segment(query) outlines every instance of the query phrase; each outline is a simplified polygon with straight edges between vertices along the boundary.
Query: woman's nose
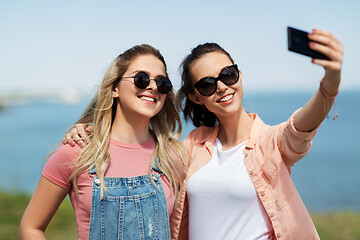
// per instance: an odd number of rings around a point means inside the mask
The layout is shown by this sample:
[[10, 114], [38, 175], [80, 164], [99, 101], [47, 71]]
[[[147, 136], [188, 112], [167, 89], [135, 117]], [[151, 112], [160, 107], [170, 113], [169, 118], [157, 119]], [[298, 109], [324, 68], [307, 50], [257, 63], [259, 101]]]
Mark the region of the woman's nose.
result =
[[229, 87], [223, 83], [223, 82], [219, 80], [218, 82], [217, 80], [217, 92], [222, 92], [224, 91]]
[[150, 79], [150, 82], [147, 88], [149, 90], [153, 90], [157, 89], [156, 80], [154, 79]]

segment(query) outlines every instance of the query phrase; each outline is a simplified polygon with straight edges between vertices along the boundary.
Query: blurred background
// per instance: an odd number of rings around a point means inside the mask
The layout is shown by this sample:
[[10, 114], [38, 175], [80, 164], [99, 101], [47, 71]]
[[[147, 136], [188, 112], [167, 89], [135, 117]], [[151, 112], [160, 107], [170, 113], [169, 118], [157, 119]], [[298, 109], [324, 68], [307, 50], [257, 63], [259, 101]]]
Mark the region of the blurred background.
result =
[[[360, 81], [358, 72], [360, 60], [360, 2], [355, 0], [341, 1], [328, 0], [308, 1], [217, 1], [211, 0], [185, 1], [93, 1], [48, 1], [42, 0], [26, 1], [14, 0], [10, 1], [0, 0], [0, 161], [2, 168], [0, 187], [0, 200], [7, 194], [20, 193], [29, 196], [35, 189], [40, 176], [44, 158], [62, 138], [66, 129], [78, 119], [96, 90], [108, 66], [117, 55], [136, 44], [148, 43], [159, 49], [167, 61], [169, 75], [176, 91], [180, 84], [179, 65], [192, 48], [203, 42], [216, 42], [229, 51], [243, 73], [243, 84], [245, 89], [244, 104], [248, 112], [256, 112], [267, 124], [277, 124], [287, 120], [293, 111], [304, 105], [318, 88], [324, 69], [311, 63], [311, 59], [288, 51], [286, 27], [290, 26], [310, 32], [313, 28], [328, 30], [341, 40], [345, 50], [340, 93], [336, 100], [339, 116], [338, 120], [332, 121], [332, 111], [319, 130], [310, 153], [293, 168], [292, 178], [309, 212], [323, 214], [345, 212], [359, 213], [360, 209], [360, 174], [360, 158], [357, 150], [360, 146], [358, 122], [360, 118]], [[193, 129], [191, 123], [184, 123], [183, 138]], [[22, 214], [24, 207], [17, 213]], [[360, 225], [360, 217], [356, 221]]]

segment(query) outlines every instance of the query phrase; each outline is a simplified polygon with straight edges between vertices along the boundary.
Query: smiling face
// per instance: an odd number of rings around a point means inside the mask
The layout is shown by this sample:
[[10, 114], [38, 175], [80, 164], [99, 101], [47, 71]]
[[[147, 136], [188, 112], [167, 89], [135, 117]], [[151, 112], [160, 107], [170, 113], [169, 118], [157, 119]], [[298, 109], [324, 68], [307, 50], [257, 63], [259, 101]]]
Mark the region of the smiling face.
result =
[[[212, 112], [220, 119], [224, 116], [231, 114], [238, 113], [241, 108], [241, 103], [243, 95], [243, 91], [241, 79], [241, 72], [239, 72], [239, 81], [233, 85], [229, 86], [225, 85], [222, 81], [217, 81], [217, 89], [215, 93], [210, 96], [204, 96], [200, 94], [196, 89], [194, 93], [189, 94], [189, 98], [194, 102], [200, 105], [205, 105], [208, 110]], [[204, 55], [193, 63], [190, 68], [191, 75], [193, 80], [193, 84], [205, 77], [212, 77], [216, 78], [224, 68], [233, 65], [232, 61], [229, 58], [226, 54], [219, 52], [212, 52]]]
[[[122, 78], [113, 92], [113, 96], [117, 101], [118, 105], [116, 115], [120, 114], [127, 118], [134, 120], [144, 118], [148, 120], [157, 114], [162, 108], [165, 102], [166, 94], [162, 94], [157, 91], [156, 81], [151, 80], [149, 85], [149, 86], [144, 89], [140, 89], [135, 86], [133, 78]], [[147, 73], [150, 79], [154, 79], [160, 76], [167, 76], [164, 64], [156, 57], [152, 55], [140, 55], [133, 60], [129, 65], [126, 72], [124, 73], [123, 77], [133, 77], [139, 72], [143, 72]]]

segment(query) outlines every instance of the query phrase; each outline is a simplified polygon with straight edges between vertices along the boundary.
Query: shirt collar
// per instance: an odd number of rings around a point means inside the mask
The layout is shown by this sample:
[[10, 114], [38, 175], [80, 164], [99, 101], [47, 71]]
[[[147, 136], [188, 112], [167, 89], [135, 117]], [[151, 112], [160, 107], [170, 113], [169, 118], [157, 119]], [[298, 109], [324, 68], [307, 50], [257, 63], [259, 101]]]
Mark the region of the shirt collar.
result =
[[[203, 126], [199, 128], [205, 128], [201, 132], [202, 134], [196, 140], [197, 143], [204, 144], [209, 149], [210, 153], [212, 153], [215, 141], [219, 131], [219, 125], [216, 126], [211, 128]], [[247, 142], [245, 147], [248, 149], [253, 149], [260, 134], [261, 129], [264, 124], [263, 122], [257, 114], [253, 113], [249, 113], [248, 115], [254, 120], [250, 133], [250, 138]]]
[[250, 113], [249, 116], [250, 117], [254, 120], [251, 129], [250, 134], [250, 138], [246, 144], [246, 148], [251, 149], [253, 149], [256, 144], [258, 137], [259, 139], [260, 131], [261, 129], [264, 124], [263, 122], [258, 115], [254, 113]]

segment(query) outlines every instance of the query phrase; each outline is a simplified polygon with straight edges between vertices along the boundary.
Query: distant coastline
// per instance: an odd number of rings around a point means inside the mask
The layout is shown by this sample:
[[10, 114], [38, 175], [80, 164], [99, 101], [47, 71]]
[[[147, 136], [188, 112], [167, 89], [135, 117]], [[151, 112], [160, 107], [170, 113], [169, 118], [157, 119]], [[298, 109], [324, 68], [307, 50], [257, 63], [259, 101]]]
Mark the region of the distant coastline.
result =
[[62, 89], [57, 91], [52, 90], [52, 91], [45, 90], [43, 89], [35, 91], [18, 91], [0, 92], [0, 110], [4, 109], [5, 107], [23, 105], [36, 102], [44, 102], [48, 103], [50, 102], [54, 102], [71, 105], [76, 104], [83, 100], [87, 95], [83, 93], [76, 89], [71, 88]]
[[[12, 106], [25, 105], [25, 104], [42, 102], [47, 103], [62, 103], [68, 105], [72, 105], [77, 104], [83, 100], [89, 99], [91, 94], [89, 92], [85, 92], [75, 88], [63, 88], [65, 89], [53, 90], [48, 90], [44, 89], [27, 91], [23, 90], [19, 91], [13, 90], [6, 91], [4, 90], [0, 91], [0, 111], [7, 107]], [[276, 92], [260, 91], [247, 91], [244, 96], [244, 100], [246, 101], [248, 97], [255, 96], [268, 96], [280, 95], [284, 96], [291, 95], [300, 95], [308, 93], [312, 95], [313, 91], [307, 91], [280, 91]], [[340, 91], [340, 95], [348, 93], [355, 93], [360, 92], [360, 89], [348, 89]]]

